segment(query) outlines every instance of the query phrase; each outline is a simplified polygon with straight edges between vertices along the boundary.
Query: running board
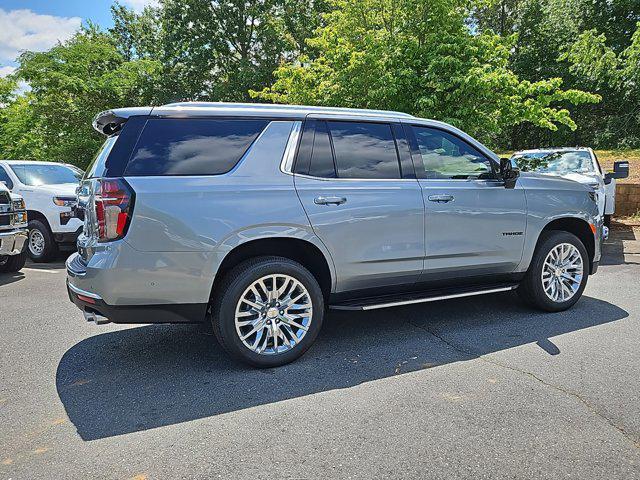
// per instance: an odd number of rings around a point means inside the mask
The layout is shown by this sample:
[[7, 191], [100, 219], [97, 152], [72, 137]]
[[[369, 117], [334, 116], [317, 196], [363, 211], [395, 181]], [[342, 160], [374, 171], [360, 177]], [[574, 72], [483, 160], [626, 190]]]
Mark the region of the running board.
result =
[[486, 286], [482, 289], [466, 290], [457, 292], [449, 290], [450, 293], [444, 293], [442, 290], [438, 292], [422, 292], [392, 296], [359, 299], [330, 305], [329, 308], [335, 310], [365, 311], [392, 307], [445, 300], [479, 295], [496, 293], [510, 291], [517, 288], [519, 284], [508, 284], [510, 285], [494, 286], [488, 289]]

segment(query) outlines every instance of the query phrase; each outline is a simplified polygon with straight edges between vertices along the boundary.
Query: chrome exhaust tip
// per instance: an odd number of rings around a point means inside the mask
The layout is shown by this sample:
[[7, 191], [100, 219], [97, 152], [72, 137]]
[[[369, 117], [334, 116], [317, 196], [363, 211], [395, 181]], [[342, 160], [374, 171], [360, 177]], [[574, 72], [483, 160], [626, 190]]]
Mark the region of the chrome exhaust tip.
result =
[[83, 314], [86, 321], [95, 323], [96, 325], [100, 325], [104, 324], [111, 323], [109, 319], [103, 316], [91, 311], [83, 310]]

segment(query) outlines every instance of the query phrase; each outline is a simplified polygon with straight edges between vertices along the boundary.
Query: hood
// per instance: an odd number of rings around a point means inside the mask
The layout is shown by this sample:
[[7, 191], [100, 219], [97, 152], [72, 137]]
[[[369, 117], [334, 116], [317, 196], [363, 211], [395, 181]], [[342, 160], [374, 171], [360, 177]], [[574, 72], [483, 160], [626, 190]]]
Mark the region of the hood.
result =
[[31, 190], [37, 191], [43, 193], [49, 193], [53, 196], [69, 196], [76, 197], [76, 190], [80, 183], [67, 183], [65, 184], [46, 185], [32, 186], [26, 187]]
[[9, 190], [4, 183], [0, 182], [0, 192], [8, 192]]
[[[557, 176], [533, 172], [521, 172], [519, 178], [522, 184], [527, 186], [534, 187], [548, 188], [562, 190], [592, 191], [594, 189], [586, 183], [580, 182], [564, 177]], [[593, 179], [590, 183], [595, 183]]]
[[576, 182], [593, 186], [594, 184], [599, 186], [603, 183], [600, 175], [594, 172], [588, 173], [581, 173], [571, 172], [561, 176], [548, 173], [542, 173], [542, 175], [549, 176], [554, 176], [571, 180]]

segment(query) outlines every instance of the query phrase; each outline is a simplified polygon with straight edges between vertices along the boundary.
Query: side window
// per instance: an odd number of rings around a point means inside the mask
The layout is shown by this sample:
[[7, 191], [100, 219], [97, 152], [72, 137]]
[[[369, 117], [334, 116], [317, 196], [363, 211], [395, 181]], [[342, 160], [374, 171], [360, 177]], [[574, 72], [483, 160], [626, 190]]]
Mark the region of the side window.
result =
[[339, 178], [382, 179], [401, 179], [398, 157], [395, 142], [390, 125], [386, 124], [348, 122], [344, 121], [327, 122], [333, 144], [337, 174]]
[[174, 119], [149, 119], [146, 124], [134, 150], [125, 171], [126, 175], [140, 176], [165, 175], [214, 175], [226, 173], [234, 167], [267, 124], [267, 120]]
[[311, 157], [311, 161], [309, 171], [309, 175], [318, 177], [329, 178], [335, 178], [336, 176], [332, 152], [330, 139], [328, 134], [326, 122], [316, 121], [315, 135]]
[[13, 183], [11, 179], [6, 171], [4, 167], [0, 166], [0, 182], [4, 182], [7, 187], [10, 191], [13, 187]]
[[419, 152], [419, 161], [415, 162], [416, 172], [420, 178], [435, 179], [472, 179], [493, 178], [493, 172], [490, 160], [469, 144], [457, 137], [441, 130], [433, 128], [413, 126], [412, 129], [416, 139]]

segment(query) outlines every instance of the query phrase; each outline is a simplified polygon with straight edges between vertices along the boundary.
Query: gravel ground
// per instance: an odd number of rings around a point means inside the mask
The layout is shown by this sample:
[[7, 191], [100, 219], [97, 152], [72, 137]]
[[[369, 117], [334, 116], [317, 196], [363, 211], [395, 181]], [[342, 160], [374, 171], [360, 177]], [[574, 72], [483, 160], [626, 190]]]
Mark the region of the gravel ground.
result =
[[640, 478], [640, 328], [640, 256], [624, 252], [626, 240], [614, 238], [607, 243], [608, 254], [598, 274], [590, 278], [584, 297], [568, 313], [542, 314], [523, 307], [512, 293], [357, 314], [331, 313], [317, 343], [300, 361], [280, 369], [254, 370], [230, 361], [206, 330], [193, 326], [98, 326], [87, 324], [65, 295], [63, 264], [28, 265], [21, 274], [0, 278], [0, 479], [103, 478], [383, 478]]

